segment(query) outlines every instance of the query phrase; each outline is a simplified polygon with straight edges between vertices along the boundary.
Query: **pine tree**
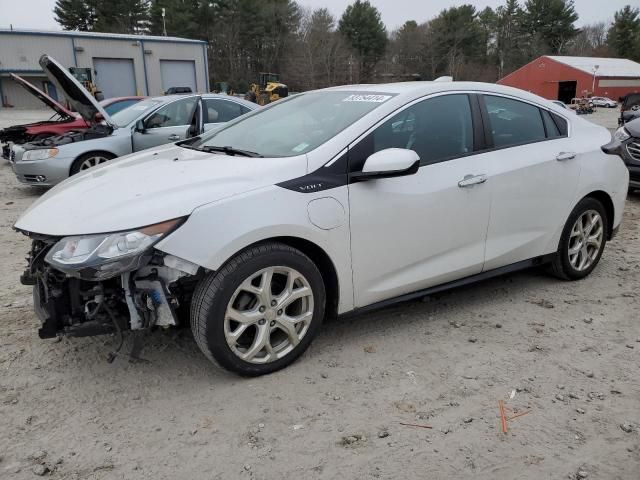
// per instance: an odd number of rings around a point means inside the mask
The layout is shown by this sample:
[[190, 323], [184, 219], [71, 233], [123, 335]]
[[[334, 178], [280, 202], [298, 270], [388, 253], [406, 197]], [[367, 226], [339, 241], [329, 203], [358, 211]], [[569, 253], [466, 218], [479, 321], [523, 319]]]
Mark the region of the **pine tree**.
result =
[[[206, 39], [206, 23], [209, 18], [205, 9], [212, 9], [214, 4], [218, 5], [223, 2], [219, 0], [215, 2], [199, 2], [196, 0], [152, 0], [149, 8], [150, 32], [155, 35], [163, 35], [165, 26], [167, 35], [187, 38], [202, 39]], [[163, 8], [165, 11], [164, 24], [163, 21], [162, 12]]]
[[527, 0], [522, 15], [522, 28], [530, 36], [530, 50], [532, 55], [543, 53], [561, 54], [569, 41], [579, 33], [579, 29], [575, 28], [574, 23], [578, 20], [578, 15], [575, 11], [573, 0]]
[[348, 6], [341, 18], [339, 24], [339, 30], [346, 38], [356, 52], [359, 58], [361, 81], [366, 81], [370, 80], [374, 67], [385, 53], [387, 42], [387, 33], [379, 11], [367, 1], [356, 0], [353, 4]]
[[111, 0], [107, 2], [93, 0], [92, 3], [95, 3], [95, 15], [96, 19], [94, 28], [98, 31], [113, 33], [140, 34], [148, 32], [149, 14], [149, 0]]
[[609, 45], [618, 56], [635, 60], [640, 61], [640, 10], [628, 5], [614, 14], [614, 22], [609, 30], [607, 39]]
[[94, 29], [95, 21], [95, 16], [92, 4], [84, 0], [57, 0], [53, 10], [56, 22], [60, 24], [64, 30], [90, 31]]

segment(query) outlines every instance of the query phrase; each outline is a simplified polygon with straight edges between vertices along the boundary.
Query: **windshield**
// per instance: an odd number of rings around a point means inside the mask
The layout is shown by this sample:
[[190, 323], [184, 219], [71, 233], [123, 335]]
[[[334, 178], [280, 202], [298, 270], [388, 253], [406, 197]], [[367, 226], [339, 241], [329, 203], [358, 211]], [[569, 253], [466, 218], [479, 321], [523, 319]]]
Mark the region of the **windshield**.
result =
[[161, 102], [157, 100], [147, 99], [137, 103], [111, 115], [111, 118], [117, 127], [125, 127], [138, 118], [146, 112], [150, 111]]
[[300, 155], [313, 150], [392, 97], [388, 94], [359, 93], [343, 91], [317, 91], [291, 97], [285, 100], [280, 100], [271, 107], [256, 112], [208, 135], [190, 145], [190, 148], [205, 149], [215, 147], [223, 147], [250, 152], [266, 157], [284, 157]]

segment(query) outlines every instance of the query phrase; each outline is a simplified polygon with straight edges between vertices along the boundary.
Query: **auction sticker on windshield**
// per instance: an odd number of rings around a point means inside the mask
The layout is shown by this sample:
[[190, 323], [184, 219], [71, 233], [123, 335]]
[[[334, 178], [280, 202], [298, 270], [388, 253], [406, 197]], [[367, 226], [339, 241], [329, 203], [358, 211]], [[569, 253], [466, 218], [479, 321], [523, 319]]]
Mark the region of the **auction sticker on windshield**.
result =
[[382, 103], [392, 97], [391, 95], [372, 95], [352, 94], [341, 101], [346, 102], [365, 102]]

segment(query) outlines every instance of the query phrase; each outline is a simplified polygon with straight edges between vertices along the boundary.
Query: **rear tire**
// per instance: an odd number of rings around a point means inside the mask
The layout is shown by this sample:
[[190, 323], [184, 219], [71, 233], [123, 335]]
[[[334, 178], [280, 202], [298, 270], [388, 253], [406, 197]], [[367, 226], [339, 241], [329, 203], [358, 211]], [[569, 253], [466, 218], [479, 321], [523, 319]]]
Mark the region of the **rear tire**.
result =
[[608, 220], [606, 210], [598, 200], [589, 197], [583, 199], [578, 203], [569, 216], [562, 233], [557, 253], [550, 266], [550, 272], [558, 278], [566, 280], [577, 280], [588, 276], [596, 267], [600, 259], [608, 237]]
[[80, 172], [106, 162], [116, 157], [110, 153], [102, 152], [91, 152], [78, 157], [73, 163], [70, 171], [70, 175], [74, 175]]
[[191, 328], [197, 344], [207, 357], [224, 368], [244, 376], [256, 376], [271, 373], [287, 366], [297, 359], [307, 348], [318, 331], [324, 316], [326, 299], [324, 283], [320, 272], [310, 258], [300, 251], [287, 245], [273, 242], [249, 248], [228, 261], [219, 271], [210, 274], [201, 281], [194, 293], [191, 310]]

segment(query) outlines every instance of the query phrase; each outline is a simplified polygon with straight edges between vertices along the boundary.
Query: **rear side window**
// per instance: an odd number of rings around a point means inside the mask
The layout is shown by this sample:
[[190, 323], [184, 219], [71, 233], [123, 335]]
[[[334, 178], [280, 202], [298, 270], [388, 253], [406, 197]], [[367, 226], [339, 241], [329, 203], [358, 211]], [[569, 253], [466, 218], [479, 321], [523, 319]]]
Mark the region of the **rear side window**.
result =
[[464, 94], [450, 94], [424, 100], [407, 108], [390, 118], [359, 142], [350, 155], [351, 171], [360, 171], [367, 157], [381, 150], [392, 148], [399, 148], [413, 150], [419, 155], [422, 165], [427, 165], [466, 155], [472, 153], [474, 148], [472, 115], [468, 96]]
[[206, 118], [205, 119], [205, 123], [221, 123], [230, 121], [245, 113], [248, 109], [238, 103], [220, 99], [205, 99], [204, 102]]
[[485, 95], [484, 99], [489, 118], [490, 127], [495, 147], [500, 148], [546, 140], [545, 129], [539, 108], [530, 104], [509, 98]]

